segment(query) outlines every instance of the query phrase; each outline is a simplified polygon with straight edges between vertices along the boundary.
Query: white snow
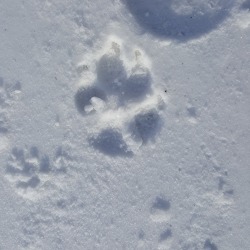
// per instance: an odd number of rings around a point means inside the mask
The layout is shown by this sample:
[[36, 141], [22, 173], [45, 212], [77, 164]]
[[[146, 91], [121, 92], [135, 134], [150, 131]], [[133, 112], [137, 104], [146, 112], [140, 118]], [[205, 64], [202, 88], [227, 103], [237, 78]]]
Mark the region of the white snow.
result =
[[1, 0], [0, 5], [0, 110], [0, 249], [6, 250], [27, 249], [108, 249], [245, 250], [250, 249], [250, 164], [250, 0], [194, 0], [190, 1], [138, 0], [53, 0], [35, 1]]

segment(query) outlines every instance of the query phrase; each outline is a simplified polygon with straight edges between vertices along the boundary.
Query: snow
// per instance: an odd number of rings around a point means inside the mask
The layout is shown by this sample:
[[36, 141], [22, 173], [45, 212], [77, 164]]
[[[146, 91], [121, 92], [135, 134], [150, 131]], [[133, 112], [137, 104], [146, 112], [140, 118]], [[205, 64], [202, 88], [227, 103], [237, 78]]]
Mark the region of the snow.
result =
[[249, 249], [250, 219], [250, 179], [249, 162], [250, 140], [250, 88], [250, 2], [241, 0], [230, 1], [222, 0], [170, 0], [109, 0], [13, 1], [1, 0], [0, 5], [0, 169], [1, 184], [0, 191], [0, 249], [139, 249], [210, 250]]

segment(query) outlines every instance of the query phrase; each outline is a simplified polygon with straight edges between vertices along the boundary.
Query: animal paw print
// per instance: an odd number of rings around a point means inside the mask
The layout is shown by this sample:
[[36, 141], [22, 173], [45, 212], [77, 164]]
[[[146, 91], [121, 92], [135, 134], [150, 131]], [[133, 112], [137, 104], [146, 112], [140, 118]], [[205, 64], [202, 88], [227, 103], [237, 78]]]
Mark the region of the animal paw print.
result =
[[164, 230], [160, 235], [158, 242], [158, 249], [165, 249], [163, 250], [171, 249], [172, 237], [172, 230], [168, 228], [169, 229]]
[[132, 68], [126, 59], [126, 55], [122, 54], [121, 47], [118, 43], [113, 42], [108, 52], [101, 56], [97, 64], [96, 71], [96, 80], [93, 84], [80, 87], [75, 96], [75, 102], [77, 109], [83, 116], [94, 115], [98, 117], [100, 121], [96, 127], [93, 126], [93, 133], [89, 137], [89, 142], [92, 147], [107, 155], [114, 156], [132, 156], [137, 148], [149, 142], [154, 140], [162, 125], [161, 114], [164, 104], [162, 96], [153, 85], [153, 81], [150, 69], [145, 66], [144, 60], [141, 52], [137, 49], [134, 54], [134, 64]]
[[169, 211], [171, 204], [169, 200], [159, 196], [157, 196], [151, 207], [150, 214], [151, 212], [151, 219], [156, 222], [161, 222], [166, 221], [168, 220], [170, 216]]
[[[50, 181], [51, 177], [57, 177], [66, 172], [69, 164], [69, 160], [65, 152], [62, 148], [58, 148], [56, 152], [55, 157], [52, 162], [50, 158], [46, 155], [41, 156], [39, 151], [37, 147], [33, 146], [28, 151], [27, 149], [13, 148], [6, 168], [6, 177], [13, 185], [17, 193], [26, 198], [32, 198], [35, 191], [42, 191], [45, 186], [49, 187], [51, 183]], [[52, 187], [54, 186], [57, 178], [54, 178]]]
[[18, 190], [26, 191], [30, 189], [35, 189], [39, 185], [41, 181], [39, 177], [39, 173], [41, 172], [45, 173], [49, 172], [50, 167], [49, 166], [48, 158], [46, 156], [40, 160], [38, 149], [36, 147], [32, 147], [28, 153], [21, 149], [13, 148], [6, 170], [6, 175], [11, 182], [13, 182]]
[[170, 208], [171, 210], [171, 205], [170, 200], [167, 199], [161, 195], [155, 198], [151, 205], [150, 213], [150, 217], [154, 224], [157, 224], [157, 227], [162, 224], [163, 225], [165, 224], [164, 228], [160, 231], [158, 241], [158, 249], [172, 249], [171, 246], [173, 238], [173, 235], [172, 230], [169, 226], [169, 221], [171, 217]]

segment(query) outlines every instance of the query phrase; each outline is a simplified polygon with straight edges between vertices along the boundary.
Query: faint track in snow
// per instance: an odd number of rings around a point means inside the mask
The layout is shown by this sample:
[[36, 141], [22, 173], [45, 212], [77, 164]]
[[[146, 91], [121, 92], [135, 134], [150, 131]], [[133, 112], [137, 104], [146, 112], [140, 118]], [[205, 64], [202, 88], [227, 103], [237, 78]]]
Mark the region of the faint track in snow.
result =
[[11, 84], [7, 83], [3, 77], [0, 77], [0, 135], [4, 135], [8, 132], [10, 128], [9, 115], [8, 111], [11, 106], [19, 93], [20, 93], [21, 89], [21, 83], [17, 81], [15, 84]]
[[[36, 199], [42, 195], [48, 195], [48, 193], [56, 187], [58, 179], [64, 179], [71, 164], [72, 160], [68, 154], [62, 147], [58, 147], [52, 159], [47, 155], [41, 154], [39, 148], [33, 146], [29, 148], [20, 148], [14, 147], [11, 153], [6, 167], [5, 176], [9, 181], [13, 187], [16, 192], [23, 197], [31, 200]], [[60, 180], [59, 182], [60, 186], [61, 184]]]
[[151, 215], [151, 219], [156, 222], [159, 222], [168, 221], [169, 217], [170, 219], [170, 215], [169, 211], [171, 206], [171, 204], [169, 200], [162, 197], [156, 197], [156, 198], [151, 207], [150, 211]]

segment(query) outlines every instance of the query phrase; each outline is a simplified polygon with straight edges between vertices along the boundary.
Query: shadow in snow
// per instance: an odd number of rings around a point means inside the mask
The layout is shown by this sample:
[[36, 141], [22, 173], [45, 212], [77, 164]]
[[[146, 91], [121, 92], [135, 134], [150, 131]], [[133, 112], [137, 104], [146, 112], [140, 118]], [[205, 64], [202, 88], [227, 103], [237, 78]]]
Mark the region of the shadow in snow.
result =
[[138, 23], [148, 32], [161, 37], [168, 37], [172, 39], [176, 39], [181, 41], [185, 41], [202, 35], [209, 32], [217, 27], [228, 15], [233, 3], [233, 0], [218, 0], [202, 1], [172, 0], [122, 0], [126, 5]]
[[242, 5], [241, 8], [244, 9], [250, 10], [250, 0], [245, 1]]

